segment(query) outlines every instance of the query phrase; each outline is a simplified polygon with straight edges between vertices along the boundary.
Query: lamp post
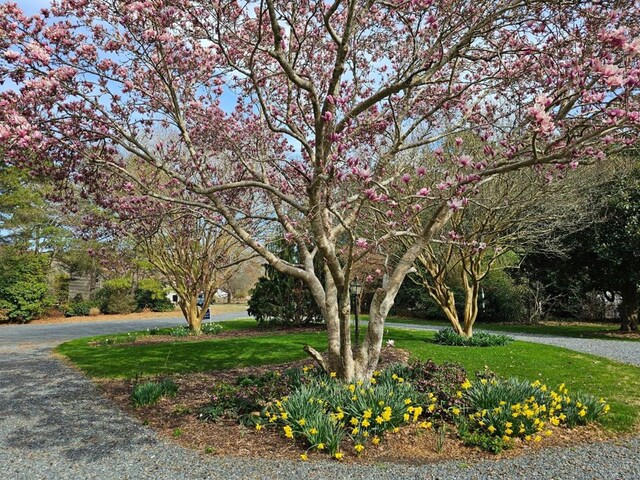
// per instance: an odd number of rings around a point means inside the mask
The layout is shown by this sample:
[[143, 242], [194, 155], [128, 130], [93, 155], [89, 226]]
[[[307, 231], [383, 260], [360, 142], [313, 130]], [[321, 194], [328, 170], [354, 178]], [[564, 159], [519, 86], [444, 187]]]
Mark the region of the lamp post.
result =
[[359, 319], [358, 315], [359, 311], [359, 299], [363, 289], [363, 287], [356, 277], [351, 282], [349, 286], [350, 291], [351, 295], [355, 297], [354, 300], [354, 304], [355, 310], [354, 314], [355, 324], [355, 339], [356, 347], [360, 346], [359, 345]]

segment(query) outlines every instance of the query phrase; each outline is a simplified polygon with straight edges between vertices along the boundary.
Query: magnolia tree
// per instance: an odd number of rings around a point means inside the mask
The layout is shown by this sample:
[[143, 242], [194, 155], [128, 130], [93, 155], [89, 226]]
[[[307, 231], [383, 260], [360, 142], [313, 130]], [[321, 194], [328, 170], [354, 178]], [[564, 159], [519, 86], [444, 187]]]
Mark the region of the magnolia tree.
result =
[[[117, 173], [161, 201], [181, 201], [167, 192], [177, 186], [194, 194], [193, 207], [217, 211], [244, 243], [280, 271], [306, 281], [327, 322], [328, 352], [307, 351], [326, 369], [345, 379], [369, 377], [378, 362], [385, 319], [403, 279], [420, 253], [483, 183], [512, 171], [536, 165], [546, 173], [588, 159], [605, 159], [607, 152], [632, 141], [640, 118], [637, 108], [640, 8], [632, 0], [595, 2], [522, 0], [302, 1], [267, 0], [246, 2], [203, 0], [54, 0], [51, 10], [27, 19], [13, 3], [0, 5], [0, 77], [9, 89], [0, 95], [0, 138], [12, 163], [89, 184], [99, 170]], [[366, 338], [354, 352], [350, 336], [349, 282], [355, 260], [400, 235], [411, 239], [402, 255], [383, 272], [385, 281], [374, 293]], [[263, 237], [242, 225], [244, 220], [278, 226], [301, 253], [298, 264], [283, 261], [265, 247]], [[484, 159], [469, 158], [456, 149], [444, 153], [440, 144], [468, 130], [487, 142]], [[165, 174], [166, 181], [155, 183], [129, 169], [125, 154]], [[424, 154], [411, 171], [401, 171], [396, 160], [410, 150]], [[419, 229], [412, 228], [412, 216], [428, 209], [432, 213]], [[160, 128], [176, 133], [150, 146], [147, 141]], [[314, 268], [318, 256], [325, 275]]]

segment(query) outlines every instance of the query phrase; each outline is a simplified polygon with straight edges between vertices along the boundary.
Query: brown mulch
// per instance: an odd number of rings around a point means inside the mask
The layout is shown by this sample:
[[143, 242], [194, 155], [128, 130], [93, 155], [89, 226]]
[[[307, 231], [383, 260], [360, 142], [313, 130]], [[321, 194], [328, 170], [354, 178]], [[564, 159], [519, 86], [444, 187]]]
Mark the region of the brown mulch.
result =
[[[289, 368], [310, 365], [309, 359], [275, 366], [252, 367], [222, 371], [172, 375], [172, 380], [179, 386], [176, 397], [163, 398], [155, 406], [133, 407], [130, 397], [135, 382], [131, 380], [98, 380], [99, 387], [107, 397], [138, 420], [154, 429], [163, 437], [200, 452], [223, 456], [274, 458], [296, 460], [307, 449], [301, 442], [293, 443], [275, 429], [265, 428], [260, 431], [238, 424], [235, 419], [221, 418], [215, 421], [198, 420], [198, 410], [210, 403], [213, 385], [222, 382], [234, 384], [239, 376], [250, 374], [258, 375], [270, 371], [278, 371], [282, 373]], [[556, 428], [552, 437], [545, 437], [541, 443], [517, 442], [513, 448], [497, 455], [482, 451], [478, 448], [466, 446], [456, 435], [454, 427], [448, 426], [443, 435], [433, 430], [424, 430], [413, 425], [402, 428], [398, 433], [387, 433], [379, 446], [368, 444], [364, 453], [357, 457], [348, 444], [343, 447], [344, 461], [360, 463], [392, 462], [419, 463], [453, 460], [471, 461], [484, 458], [511, 457], [550, 446], [570, 445], [612, 438], [602, 428], [595, 426], [582, 427], [574, 429]], [[380, 363], [381, 367], [395, 362], [408, 360], [408, 353], [398, 348], [384, 347]], [[309, 459], [327, 459], [328, 455], [318, 452], [308, 452]]]

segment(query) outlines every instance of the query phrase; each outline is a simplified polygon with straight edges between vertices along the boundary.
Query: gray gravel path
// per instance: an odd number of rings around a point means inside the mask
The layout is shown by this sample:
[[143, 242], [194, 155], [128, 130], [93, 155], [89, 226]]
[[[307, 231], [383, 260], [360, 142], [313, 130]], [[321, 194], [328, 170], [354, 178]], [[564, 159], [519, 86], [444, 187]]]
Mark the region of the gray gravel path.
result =
[[[49, 340], [42, 344], [0, 345], [0, 479], [253, 479], [327, 479], [498, 479], [623, 479], [640, 478], [640, 438], [566, 448], [554, 448], [512, 459], [483, 461], [467, 465], [459, 462], [450, 462], [433, 465], [381, 464], [370, 466], [348, 466], [333, 462], [316, 462], [310, 463], [209, 457], [203, 454], [187, 450], [158, 438], [152, 431], [124, 414], [102, 397], [90, 381], [51, 356]], [[610, 351], [616, 350], [619, 342], [607, 341]]]
[[[167, 317], [155, 319], [139, 319], [133, 320], [129, 319], [101, 321], [94, 321], [59, 324], [7, 325], [0, 326], [0, 345], [35, 344], [49, 343], [58, 344], [70, 339], [140, 330], [149, 328], [185, 325], [184, 317], [176, 315], [175, 317]], [[214, 321], [220, 321], [232, 320], [247, 317], [247, 313], [240, 312], [216, 315]]]

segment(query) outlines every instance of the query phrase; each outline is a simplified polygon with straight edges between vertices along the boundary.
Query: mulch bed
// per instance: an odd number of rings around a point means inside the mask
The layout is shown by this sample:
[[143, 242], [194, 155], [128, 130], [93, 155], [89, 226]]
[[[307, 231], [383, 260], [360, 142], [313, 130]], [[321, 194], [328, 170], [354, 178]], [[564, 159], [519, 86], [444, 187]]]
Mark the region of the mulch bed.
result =
[[[136, 381], [130, 380], [102, 380], [97, 383], [106, 396], [129, 414], [158, 432], [161, 436], [202, 453], [224, 456], [270, 458], [298, 460], [306, 448], [301, 442], [295, 443], [281, 435], [280, 430], [264, 428], [260, 431], [240, 425], [233, 419], [221, 418], [214, 421], [199, 420], [197, 412], [200, 408], [209, 404], [213, 385], [222, 382], [234, 384], [237, 378], [249, 374], [257, 375], [276, 370], [282, 373], [289, 368], [311, 365], [309, 359], [275, 366], [254, 367], [201, 373], [177, 374], [170, 377], [179, 387], [176, 397], [163, 398], [155, 406], [133, 407], [130, 396]], [[431, 430], [418, 430], [414, 424], [403, 428], [397, 434], [387, 433], [379, 446], [368, 444], [364, 453], [357, 457], [350, 446], [343, 448], [344, 456], [342, 461], [360, 463], [394, 462], [421, 463], [454, 460], [470, 461], [485, 458], [510, 457], [553, 445], [574, 445], [578, 443], [609, 439], [609, 435], [596, 425], [574, 429], [555, 429], [554, 435], [539, 443], [516, 443], [515, 447], [496, 456], [473, 447], [465, 446], [455, 433], [454, 427], [448, 425], [444, 434]], [[388, 364], [408, 360], [408, 353], [398, 348], [384, 347], [381, 358], [381, 368]], [[329, 458], [325, 453], [309, 452], [309, 459], [325, 460]]]

